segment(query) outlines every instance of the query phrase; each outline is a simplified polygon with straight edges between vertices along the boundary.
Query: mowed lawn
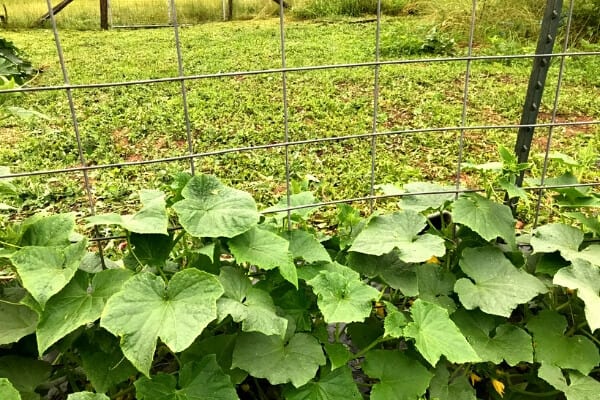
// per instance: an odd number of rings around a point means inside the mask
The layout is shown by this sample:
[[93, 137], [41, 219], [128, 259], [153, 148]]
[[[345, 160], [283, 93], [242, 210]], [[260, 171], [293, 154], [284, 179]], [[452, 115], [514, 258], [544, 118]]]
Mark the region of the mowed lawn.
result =
[[[256, 21], [215, 23], [185, 27], [180, 30], [185, 75], [205, 75], [224, 72], [240, 72], [232, 76], [186, 80], [193, 153], [210, 153], [195, 160], [196, 171], [214, 174], [228, 183], [251, 192], [263, 207], [272, 204], [286, 191], [286, 172], [295, 181], [294, 190], [309, 188], [323, 201], [369, 195], [373, 154], [376, 184], [424, 181], [451, 183], [455, 180], [461, 130], [447, 127], [461, 127], [466, 61], [456, 60], [387, 65], [380, 67], [376, 132], [396, 132], [372, 140], [375, 68], [371, 66], [287, 72], [287, 130], [284, 121], [282, 73], [246, 74], [242, 72], [281, 68], [278, 19]], [[72, 89], [83, 154], [88, 165], [135, 162], [186, 155], [189, 151], [180, 82], [176, 81], [104, 88]], [[173, 28], [147, 30], [59, 31], [70, 81], [74, 84], [121, 82], [179, 76]], [[65, 90], [50, 90], [12, 96], [8, 103], [37, 110], [49, 116], [49, 121], [8, 118], [0, 122], [0, 163], [15, 172], [68, 168], [80, 165], [78, 149]], [[287, 22], [285, 31], [287, 67], [296, 67], [368, 62], [375, 58], [375, 22], [342, 20], [335, 22]], [[518, 124], [531, 67], [531, 59], [472, 61], [465, 126]], [[99, 169], [89, 172], [98, 212], [127, 209], [137, 189], [168, 186], [174, 173], [190, 170], [189, 161], [177, 161], [152, 165]], [[556, 117], [559, 122], [600, 120], [600, 56], [567, 57]], [[27, 207], [89, 213], [80, 173], [20, 179]], [[63, 79], [51, 30], [39, 29], [2, 32], [3, 36], [23, 49], [40, 72], [28, 86], [63, 85]], [[436, 58], [436, 54], [402, 54], [403, 42], [410, 38], [424, 39], [431, 27], [429, 21], [415, 17], [383, 18], [381, 36], [382, 60]], [[497, 145], [514, 148], [517, 129], [463, 130], [463, 162], [497, 161]], [[574, 127], [558, 127], [553, 130], [552, 149], [580, 159], [585, 149], [600, 149], [600, 126], [593, 124]], [[535, 42], [496, 41], [492, 44], [475, 44], [475, 55], [533, 53]], [[540, 122], [550, 122], [560, 60], [553, 61], [541, 107]], [[539, 176], [548, 128], [537, 129], [531, 156], [536, 163], [531, 174]], [[463, 185], [474, 187], [482, 183], [476, 174], [466, 170], [461, 177]], [[581, 176], [585, 181], [599, 181], [598, 168], [587, 168]], [[293, 145], [228, 152], [232, 149], [282, 144], [288, 139]], [[465, 44], [457, 39], [456, 55], [466, 54]], [[317, 140], [341, 136], [345, 138], [329, 141]]]

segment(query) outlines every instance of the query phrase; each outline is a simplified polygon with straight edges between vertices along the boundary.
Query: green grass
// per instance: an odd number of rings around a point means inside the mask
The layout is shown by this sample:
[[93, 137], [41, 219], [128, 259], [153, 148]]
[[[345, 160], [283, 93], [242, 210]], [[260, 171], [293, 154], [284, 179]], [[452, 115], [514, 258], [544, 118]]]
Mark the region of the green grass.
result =
[[[86, 160], [93, 165], [154, 159], [187, 154], [187, 145], [179, 82], [72, 91]], [[186, 82], [195, 152], [204, 152], [284, 141], [281, 74], [200, 79]], [[374, 68], [369, 67], [288, 73], [289, 135], [290, 141], [369, 133], [372, 125]], [[71, 82], [79, 84], [177, 76], [177, 65], [172, 29], [126, 31], [61, 31], [61, 37]], [[461, 119], [465, 61], [382, 66], [377, 128], [381, 131], [458, 126]], [[22, 121], [11, 118], [0, 122], [0, 165], [9, 165], [14, 172], [67, 168], [80, 165], [65, 91], [45, 91], [14, 96], [13, 103], [49, 114], [51, 121]], [[280, 63], [277, 19], [272, 20], [209, 24], [183, 28], [181, 32], [186, 75], [278, 68]], [[371, 138], [353, 139], [288, 147], [291, 177], [317, 192], [322, 201], [369, 195], [371, 160]], [[457, 163], [459, 131], [437, 131], [379, 137], [376, 141], [375, 183], [419, 181], [453, 182]], [[286, 29], [288, 66], [346, 63], [373, 60], [375, 23], [340, 22], [336, 23], [289, 22]], [[529, 60], [506, 62], [473, 62], [467, 113], [467, 125], [518, 124], [530, 69]], [[215, 174], [228, 183], [252, 192], [263, 207], [274, 203], [285, 191], [285, 147], [203, 157], [195, 162], [198, 171]], [[94, 170], [90, 174], [98, 212], [127, 209], [136, 189], [169, 185], [173, 173], [190, 168], [186, 161], [156, 165]], [[568, 58], [559, 105], [559, 121], [587, 121], [597, 119], [600, 103], [599, 57]], [[67, 175], [19, 179], [26, 210], [74, 210], [81, 215], [89, 213], [80, 172]], [[60, 85], [62, 81], [51, 30], [8, 31], [5, 36], [27, 52], [35, 66], [43, 70], [30, 85]], [[517, 130], [465, 131], [463, 160], [473, 162], [495, 161], [498, 144], [513, 148]], [[432, 26], [428, 17], [385, 18], [382, 25], [383, 45], [393, 50], [383, 56], [387, 59], [403, 57], [396, 41], [401, 35], [423, 38]], [[554, 129], [554, 149], [575, 157], [587, 146], [600, 149], [600, 131], [598, 125]], [[535, 43], [500, 39], [493, 45], [477, 45], [477, 54], [530, 52]], [[555, 62], [550, 72], [540, 120], [548, 122], [559, 66]], [[546, 130], [538, 129], [532, 152], [539, 168]], [[599, 181], [598, 169], [590, 168], [582, 177], [588, 181]], [[463, 183], [473, 187], [479, 183], [475, 174], [463, 174]], [[457, 54], [466, 50], [458, 46]]]

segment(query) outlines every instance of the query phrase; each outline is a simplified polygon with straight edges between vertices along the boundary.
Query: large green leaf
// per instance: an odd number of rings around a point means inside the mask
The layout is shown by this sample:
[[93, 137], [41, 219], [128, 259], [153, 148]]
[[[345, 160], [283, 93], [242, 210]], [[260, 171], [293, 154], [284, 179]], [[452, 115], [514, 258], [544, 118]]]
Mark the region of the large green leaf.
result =
[[230, 376], [232, 383], [237, 384], [242, 383], [248, 374], [244, 371], [240, 369], [231, 367], [233, 352], [237, 338], [237, 333], [223, 335], [209, 336], [202, 340], [197, 340], [187, 349], [183, 352], [179, 358], [184, 364], [202, 359], [206, 355], [215, 354], [217, 362], [223, 371]]
[[215, 276], [195, 269], [187, 269], [173, 275], [167, 286], [161, 278], [149, 273], [140, 273], [129, 280], [122, 286], [121, 290], [109, 299], [102, 314], [101, 325], [112, 333], [121, 337], [121, 347], [124, 354], [138, 370], [148, 376], [155, 350], [157, 337], [173, 351], [178, 352], [187, 348], [209, 323], [217, 317], [216, 301], [223, 293], [223, 288]]
[[407, 322], [406, 316], [393, 304], [388, 301], [384, 302], [387, 313], [384, 320], [384, 326], [385, 336], [397, 338], [404, 336], [403, 328], [406, 326]]
[[99, 393], [87, 392], [78, 392], [76, 393], [71, 394], [70, 393], [66, 400], [110, 400], [110, 398], [104, 394]]
[[161, 191], [155, 190], [141, 190], [139, 194], [142, 207], [137, 213], [130, 215], [122, 215], [113, 213], [102, 215], [97, 215], [86, 218], [88, 225], [117, 225], [131, 232], [143, 234], [161, 234], [166, 235], [168, 226], [168, 217], [166, 209], [165, 195]]
[[567, 327], [567, 322], [565, 318], [556, 312], [546, 310], [541, 312], [530, 320], [527, 324], [527, 329], [533, 333], [533, 339], [535, 355], [535, 361], [557, 366], [564, 369], [574, 369], [586, 375], [596, 366], [600, 363], [600, 357], [597, 346], [584, 336], [576, 335], [569, 337], [563, 335]]
[[22, 246], [66, 246], [70, 244], [70, 240], [74, 234], [75, 222], [75, 213], [67, 213], [47, 216], [43, 215], [36, 215], [25, 220], [22, 225], [22, 234], [19, 243]]
[[398, 248], [398, 257], [405, 262], [424, 262], [433, 256], [440, 257], [446, 253], [443, 239], [437, 236], [426, 234], [418, 235], [426, 226], [426, 218], [411, 209], [389, 215], [373, 217], [368, 224], [356, 238], [349, 251], [380, 256]]
[[596, 400], [600, 391], [600, 382], [593, 378], [576, 372], [570, 372], [568, 375], [570, 383], [568, 383], [559, 367], [543, 363], [538, 372], [538, 376], [546, 381], [559, 390], [565, 393], [567, 400]]
[[583, 232], [579, 229], [563, 224], [555, 223], [541, 226], [534, 231], [531, 240], [531, 244], [535, 252], [551, 253], [559, 250], [564, 257], [570, 253], [578, 251], [584, 237]]
[[266, 335], [278, 335], [283, 338], [286, 332], [288, 323], [286, 319], [277, 315], [274, 303], [269, 293], [264, 290], [253, 287], [248, 279], [242, 272], [230, 267], [223, 267], [219, 278], [225, 290], [225, 296], [220, 298], [217, 302], [218, 315], [218, 319], [223, 320], [227, 315], [231, 315], [235, 322], [242, 322], [242, 330], [246, 332], [260, 332]]
[[583, 226], [591, 231], [597, 235], [600, 235], [600, 217], [596, 216], [589, 216], [581, 212], [566, 212], [562, 214], [578, 221]]
[[[18, 192], [16, 186], [9, 182], [14, 178], [4, 178], [0, 180], [0, 198], [14, 198], [18, 196]], [[10, 171], [9, 167], [4, 166], [0, 166], [0, 176], [10, 175]], [[10, 207], [6, 205], [1, 203], [0, 204], [0, 211], [3, 206]], [[3, 89], [2, 85], [0, 85], [0, 89]]]
[[447, 310], [435, 304], [426, 302], [418, 298], [413, 304], [411, 308], [411, 313], [413, 318], [413, 322], [408, 323], [404, 330], [404, 336], [415, 339], [417, 348], [424, 358], [434, 367], [442, 354], [450, 361], [455, 363], [476, 362], [480, 361], [480, 358], [468, 342], [454, 323], [449, 317]]
[[121, 288], [122, 284], [131, 276], [131, 272], [123, 269], [102, 270], [91, 278], [87, 273], [79, 271], [66, 287], [48, 301], [41, 315], [37, 330], [37, 340], [39, 353], [43, 354], [51, 345], [77, 328], [98, 319], [108, 299]]
[[247, 231], [257, 223], [259, 218], [255, 202], [248, 193], [223, 185], [216, 177], [205, 175], [199, 175], [190, 179], [182, 191], [184, 199], [174, 204], [173, 208], [179, 217], [179, 222], [188, 233], [196, 237], [233, 237]]
[[361, 400], [362, 396], [358, 390], [353, 378], [352, 374], [349, 368], [346, 366], [331, 371], [326, 367], [321, 368], [320, 380], [316, 381], [310, 382], [303, 386], [298, 388], [291, 388], [283, 393], [286, 400]]
[[433, 374], [426, 369], [423, 365], [416, 360], [408, 357], [399, 351], [374, 350], [367, 353], [363, 366], [363, 370], [368, 376], [379, 379], [379, 383], [375, 384], [371, 391], [371, 400], [415, 400], [425, 393]]
[[456, 309], [455, 303], [449, 296], [453, 293], [456, 280], [455, 276], [446, 269], [439, 265], [435, 264], [424, 264], [416, 267], [416, 273], [419, 298], [426, 301], [437, 304], [445, 308], [451, 313]]
[[28, 335], [34, 332], [37, 325], [38, 319], [38, 314], [27, 307], [23, 305], [4, 302], [0, 300], [0, 345], [12, 343], [17, 341], [23, 337]]
[[50, 298], [61, 290], [71, 279], [75, 273], [81, 261], [86, 254], [86, 250], [87, 242], [84, 240], [64, 248], [56, 247], [45, 247], [33, 246], [25, 247], [14, 253], [10, 257], [18, 272], [22, 280], [24, 286], [38, 303], [43, 307], [48, 300]]
[[347, 259], [348, 266], [361, 274], [371, 277], [379, 276], [386, 284], [395, 289], [399, 289], [405, 296], [413, 297], [418, 295], [416, 265], [403, 262], [399, 257], [399, 251], [396, 250], [389, 253], [379, 256], [372, 255], [354, 252], [349, 253]]
[[317, 240], [313, 234], [303, 230], [294, 230], [290, 231], [286, 231], [283, 235], [289, 240], [289, 249], [295, 259], [297, 258], [301, 258], [308, 263], [319, 262], [331, 262], [331, 258], [324, 246]]
[[78, 341], [77, 348], [82, 361], [81, 365], [87, 377], [96, 391], [100, 393], [104, 393], [110, 390], [114, 386], [126, 380], [137, 373], [136, 370], [127, 359], [125, 359], [119, 345], [118, 339], [104, 330], [101, 329], [97, 330], [86, 330], [87, 335]]
[[328, 270], [322, 271], [307, 282], [312, 287], [314, 292], [318, 297], [318, 305], [326, 322], [330, 323], [343, 322], [361, 322], [370, 315], [372, 307], [372, 301], [376, 299], [379, 295], [379, 291], [363, 282], [355, 272], [344, 266], [338, 265], [337, 270]]
[[456, 324], [467, 339], [482, 361], [488, 361], [499, 365], [504, 359], [509, 365], [514, 366], [520, 362], [526, 362], [533, 363], [533, 354], [532, 339], [525, 331], [514, 325], [508, 324], [497, 325], [493, 317], [478, 311], [469, 312], [463, 309], [460, 309], [452, 315], [452, 319]]
[[0, 378], [7, 378], [18, 391], [23, 399], [39, 399], [39, 395], [35, 391], [36, 387], [47, 381], [50, 376], [52, 369], [51, 365], [43, 361], [35, 359], [9, 355], [9, 356], [0, 357]]
[[273, 301], [268, 292], [255, 288], [249, 289], [243, 302], [224, 297], [220, 298], [217, 303], [219, 320], [223, 320], [227, 315], [231, 315], [235, 322], [242, 322], [242, 331], [247, 332], [260, 332], [266, 335], [278, 335], [284, 338], [288, 324], [286, 319], [277, 315]]
[[286, 318], [292, 318], [296, 325], [296, 331], [311, 331], [313, 324], [312, 314], [313, 302], [313, 297], [309, 290], [306, 290], [306, 284], [302, 283], [301, 282], [299, 290], [290, 290], [288, 286], [281, 286], [279, 290], [272, 291], [271, 295], [278, 309], [281, 309], [284, 313]]
[[[312, 192], [307, 191], [298, 193], [289, 196], [289, 207], [309, 206], [317, 203], [317, 200]], [[288, 196], [283, 196], [275, 205], [263, 210], [263, 213], [275, 213], [275, 219], [281, 221], [287, 218], [287, 211], [279, 212], [276, 211], [288, 208]], [[310, 215], [318, 208], [316, 207], [304, 207], [299, 209], [290, 210], [290, 215], [293, 221], [298, 221], [307, 220]]]
[[20, 394], [14, 387], [8, 379], [4, 378], [0, 378], [0, 398], [4, 400], [21, 400]]
[[151, 378], [143, 377], [135, 381], [136, 395], [137, 400], [237, 400], [238, 397], [228, 375], [223, 372], [217, 363], [215, 354], [210, 354], [198, 361], [185, 364], [181, 369], [178, 382], [174, 375], [159, 374]]
[[346, 366], [349, 360], [353, 358], [351, 353], [345, 344], [336, 342], [330, 344], [328, 340], [324, 343], [324, 347], [332, 370], [334, 370], [343, 366]]
[[430, 383], [429, 390], [430, 398], [437, 400], [476, 400], [476, 396], [475, 391], [468, 381], [466, 376], [451, 376], [445, 363], [439, 363], [435, 371], [435, 374]]
[[454, 222], [467, 226], [486, 240], [491, 241], [499, 237], [503, 239], [514, 248], [516, 244], [514, 227], [515, 223], [510, 207], [506, 206], [485, 198], [478, 194], [469, 194], [463, 196], [454, 202], [452, 206], [453, 210], [452, 217]]
[[262, 229], [258, 227], [254, 227], [242, 234], [231, 239], [228, 243], [231, 251], [238, 263], [247, 263], [258, 266], [260, 268], [267, 270], [278, 268], [281, 275], [288, 281], [297, 287], [298, 285], [296, 268], [293, 262], [293, 258], [289, 248], [289, 242], [285, 239], [272, 232]]
[[[403, 209], [411, 209], [418, 212], [429, 210], [440, 210], [448, 202], [452, 201], [455, 196], [454, 192], [455, 188], [450, 186], [442, 186], [434, 183], [426, 182], [416, 182], [403, 185], [403, 195], [399, 202], [399, 206]], [[409, 193], [436, 192], [434, 191], [445, 191], [449, 193], [443, 193], [419, 195], [409, 195]]]
[[542, 226], [536, 229], [533, 234], [531, 240], [531, 244], [535, 252], [540, 253], [551, 253], [556, 251], [560, 252], [561, 256], [567, 260], [574, 261], [578, 259], [585, 260], [593, 264], [600, 266], [600, 246], [596, 245], [592, 245], [580, 251], [579, 250], [584, 238], [584, 234], [580, 229], [570, 226], [556, 223]]
[[563, 268], [556, 273], [553, 280], [554, 284], [573, 289], [577, 289], [577, 294], [585, 303], [585, 313], [588, 324], [592, 332], [600, 327], [600, 269], [586, 261], [576, 259], [570, 267]]
[[296, 388], [305, 384], [314, 377], [320, 365], [324, 365], [326, 360], [318, 340], [309, 334], [297, 333], [286, 343], [279, 336], [268, 336], [258, 333], [243, 333], [239, 335], [233, 355], [232, 367], [237, 367], [245, 370], [255, 377], [268, 379], [271, 384], [280, 384], [291, 382]]
[[158, 268], [164, 268], [168, 259], [174, 243], [171, 235], [155, 234], [140, 234], [132, 233], [129, 238], [129, 244], [132, 249], [123, 260], [125, 266], [133, 270], [146, 266]]
[[493, 247], [483, 247], [481, 248], [468, 248], [464, 250], [460, 262], [460, 267], [470, 279], [464, 278], [459, 279], [455, 285], [455, 290], [465, 308], [472, 309], [478, 307], [486, 313], [509, 317], [514, 309], [519, 305], [527, 302], [540, 293], [547, 293], [547, 288], [540, 280], [521, 269], [517, 269], [504, 255], [501, 250]]

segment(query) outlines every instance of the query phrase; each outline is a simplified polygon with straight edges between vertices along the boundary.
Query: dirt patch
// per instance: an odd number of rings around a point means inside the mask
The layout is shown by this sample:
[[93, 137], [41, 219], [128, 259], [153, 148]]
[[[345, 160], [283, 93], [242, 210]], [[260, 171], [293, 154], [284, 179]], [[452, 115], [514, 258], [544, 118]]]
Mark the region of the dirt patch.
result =
[[118, 129], [112, 132], [111, 135], [113, 142], [117, 148], [118, 151], [126, 151], [130, 148], [130, 143], [128, 137], [130, 131], [129, 128], [124, 128], [122, 129]]
[[8, 127], [0, 128], [0, 142], [4, 146], [9, 146], [16, 145], [20, 141], [21, 137], [21, 133], [16, 128]]
[[[592, 134], [600, 125], [593, 123], [595, 119], [588, 116], [557, 114], [554, 122], [561, 124], [564, 123], [582, 123], [577, 125], [568, 125], [555, 127], [553, 131], [553, 141], [556, 140], [562, 141], [569, 140], [582, 135]], [[532, 141], [532, 148], [540, 151], [544, 151], [547, 145], [548, 137], [548, 128], [539, 128]], [[538, 116], [538, 123], [549, 123], [552, 121], [552, 117], [551, 113], [545, 112], [540, 112]]]

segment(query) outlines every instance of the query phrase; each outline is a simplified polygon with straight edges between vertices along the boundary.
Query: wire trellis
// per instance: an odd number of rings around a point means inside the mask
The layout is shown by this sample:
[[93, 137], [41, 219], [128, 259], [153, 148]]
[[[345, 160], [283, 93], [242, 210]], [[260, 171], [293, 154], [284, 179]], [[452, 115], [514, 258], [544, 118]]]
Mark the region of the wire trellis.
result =
[[[484, 190], [462, 187], [460, 178], [465, 152], [464, 136], [466, 132], [493, 130], [516, 130], [520, 128], [547, 129], [547, 138], [540, 184], [523, 188], [537, 193], [534, 225], [537, 225], [542, 203], [545, 189], [580, 187], [600, 187], [600, 182], [590, 182], [574, 184], [547, 184], [548, 162], [552, 147], [553, 130], [559, 127], [591, 126], [600, 124], [600, 119], [581, 121], [557, 121], [559, 101], [565, 70], [565, 60], [570, 57], [600, 57], [600, 51], [569, 51], [569, 36], [574, 0], [570, 1], [567, 12], [565, 36], [561, 52], [549, 54], [473, 55], [477, 0], [472, 0], [468, 48], [465, 56], [384, 60], [380, 58], [381, 28], [381, 0], [378, 0], [375, 34], [373, 41], [375, 50], [374, 61], [297, 66], [290, 67], [287, 63], [286, 30], [283, 2], [280, 2], [279, 17], [279, 44], [280, 66], [276, 68], [186, 75], [184, 68], [184, 52], [179, 35], [180, 31], [177, 14], [176, 0], [168, 0], [169, 13], [174, 35], [174, 45], [177, 57], [177, 76], [97, 83], [71, 84], [65, 57], [50, 0], [46, 0], [52, 24], [52, 30], [63, 78], [63, 85], [26, 87], [0, 91], [0, 93], [30, 93], [44, 91], [64, 91], [67, 96], [72, 126], [77, 145], [79, 166], [12, 173], [7, 175], [0, 175], [0, 179], [18, 178], [32, 176], [47, 176], [77, 173], [82, 175], [90, 214], [96, 214], [96, 200], [89, 172], [95, 170], [151, 165], [183, 161], [188, 163], [192, 174], [196, 173], [195, 162], [205, 157], [278, 148], [283, 149], [285, 162], [285, 194], [287, 202], [288, 219], [292, 210], [310, 207], [323, 207], [344, 203], [367, 202], [372, 212], [377, 200], [401, 197], [402, 195], [376, 195], [376, 161], [378, 156], [376, 146], [378, 138], [436, 132], [458, 132], [458, 150], [455, 174], [454, 190], [447, 191], [410, 192], [411, 196], [447, 193], [460, 194]], [[76, 105], [73, 100], [73, 92], [85, 89], [96, 89], [156, 84], [169, 82], [178, 83], [182, 102], [187, 150], [185, 154], [150, 159], [98, 164], [91, 164], [87, 162], [79, 128]], [[229, 77], [279, 76], [281, 80], [283, 131], [279, 140], [272, 143], [244, 146], [236, 146], [208, 151], [195, 151], [193, 133], [186, 84], [193, 81]], [[288, 95], [289, 91], [288, 73], [359, 68], [373, 69], [372, 116], [370, 131], [358, 134], [340, 134], [330, 137], [319, 137], [292, 141], [290, 136]], [[559, 59], [560, 63], [551, 112], [551, 121], [532, 124], [493, 124], [469, 125], [467, 118], [471, 80], [472, 63], [483, 61], [533, 59], [545, 57]], [[456, 126], [429, 127], [393, 130], [381, 130], [378, 121], [381, 67], [418, 64], [449, 63], [465, 63], [460, 120]], [[358, 197], [334, 199], [301, 206], [292, 206], [290, 199], [292, 194], [290, 156], [291, 149], [311, 144], [351, 140], [362, 139], [370, 140], [370, 170], [368, 194]], [[94, 241], [114, 240], [114, 236], [103, 236], [96, 230]]]

